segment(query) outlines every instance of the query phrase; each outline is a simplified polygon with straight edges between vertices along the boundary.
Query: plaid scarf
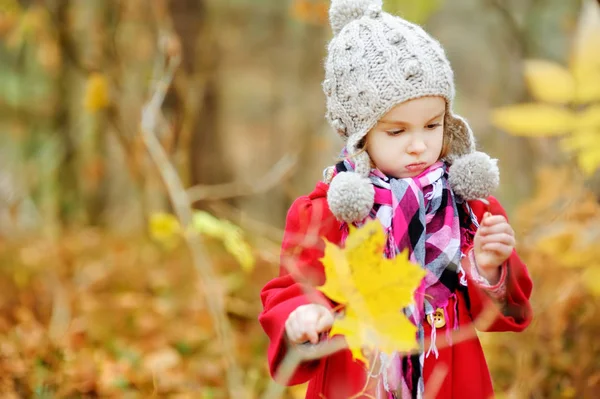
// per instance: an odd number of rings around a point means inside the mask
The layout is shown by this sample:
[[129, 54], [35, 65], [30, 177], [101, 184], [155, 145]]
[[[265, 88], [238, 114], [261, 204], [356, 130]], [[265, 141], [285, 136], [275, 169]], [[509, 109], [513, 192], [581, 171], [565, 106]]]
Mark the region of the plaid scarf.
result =
[[[386, 398], [422, 398], [424, 393], [423, 366], [425, 357], [434, 354], [437, 358], [436, 337], [436, 328], [432, 327], [430, 348], [425, 353], [423, 322], [439, 308], [443, 310], [448, 321], [447, 306], [456, 289], [466, 287], [467, 281], [461, 265], [461, 240], [470, 231], [462, 228], [461, 224], [471, 227], [477, 227], [477, 220], [466, 203], [458, 203], [448, 183], [447, 164], [438, 161], [414, 178], [392, 179], [376, 169], [372, 170], [369, 177], [375, 188], [375, 203], [367, 219], [377, 218], [386, 230], [387, 239], [384, 256], [391, 258], [408, 248], [411, 262], [420, 264], [428, 273], [415, 293], [415, 302], [403, 310], [406, 315], [416, 326], [421, 350], [419, 354], [405, 356], [380, 354], [382, 367], [380, 373]], [[353, 164], [349, 159], [335, 165], [335, 174], [344, 171], [353, 171]], [[446, 325], [446, 335], [450, 343], [450, 328], [456, 329], [458, 325], [456, 316], [454, 326]], [[344, 223], [342, 242], [346, 239], [349, 228]], [[366, 220], [355, 224], [357, 227], [363, 225]]]

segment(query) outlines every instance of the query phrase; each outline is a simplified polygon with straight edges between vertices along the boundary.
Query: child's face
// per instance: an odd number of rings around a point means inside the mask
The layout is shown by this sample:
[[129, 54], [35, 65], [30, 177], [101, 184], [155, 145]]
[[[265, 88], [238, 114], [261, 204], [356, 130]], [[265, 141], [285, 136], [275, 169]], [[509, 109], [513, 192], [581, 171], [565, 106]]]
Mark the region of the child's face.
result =
[[446, 101], [441, 97], [423, 97], [399, 104], [389, 111], [368, 134], [366, 142], [366, 149], [370, 157], [378, 169], [387, 175], [396, 178], [415, 177], [428, 167], [438, 161], [443, 147], [444, 119], [446, 108]]

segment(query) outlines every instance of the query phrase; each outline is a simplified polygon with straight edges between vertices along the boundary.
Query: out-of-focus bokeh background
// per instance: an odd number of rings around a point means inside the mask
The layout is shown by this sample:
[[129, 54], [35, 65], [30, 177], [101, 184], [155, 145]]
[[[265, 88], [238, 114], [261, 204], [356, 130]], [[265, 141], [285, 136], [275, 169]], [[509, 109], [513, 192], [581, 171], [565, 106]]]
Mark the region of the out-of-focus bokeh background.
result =
[[[39, 397], [231, 397], [230, 387], [237, 384], [248, 397], [259, 397], [270, 385], [266, 364], [266, 339], [257, 321], [260, 288], [278, 272], [278, 249], [287, 208], [296, 197], [310, 191], [325, 167], [334, 163], [342, 143], [325, 123], [321, 84], [326, 44], [330, 37], [327, 0], [103, 0], [0, 0], [0, 395], [4, 398]], [[497, 391], [506, 398], [600, 398], [600, 103], [600, 4], [593, 0], [385, 0], [386, 8], [422, 25], [443, 44], [455, 70], [458, 93], [455, 110], [470, 120], [481, 149], [498, 158], [503, 181], [497, 195], [508, 211], [519, 239], [519, 249], [536, 283], [532, 302], [536, 319], [524, 334], [482, 334]], [[303, 386], [286, 390], [287, 397], [303, 397]]]

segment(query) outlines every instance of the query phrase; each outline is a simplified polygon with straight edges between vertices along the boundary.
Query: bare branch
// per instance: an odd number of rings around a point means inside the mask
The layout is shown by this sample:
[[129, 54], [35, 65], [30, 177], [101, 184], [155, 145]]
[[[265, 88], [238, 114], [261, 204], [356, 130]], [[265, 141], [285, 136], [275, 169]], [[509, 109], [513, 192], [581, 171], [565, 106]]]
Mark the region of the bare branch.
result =
[[240, 181], [214, 185], [200, 185], [192, 187], [188, 189], [188, 195], [193, 202], [210, 199], [211, 200], [253, 195], [268, 191], [289, 175], [295, 167], [298, 161], [299, 157], [297, 153], [287, 154], [283, 157], [263, 176], [257, 181]]
[[141, 131], [142, 136], [151, 158], [156, 166], [165, 185], [176, 215], [186, 233], [184, 237], [192, 255], [193, 263], [203, 283], [204, 289], [204, 294], [226, 364], [229, 397], [236, 398], [243, 398], [247, 396], [244, 390], [241, 370], [237, 364], [235, 356], [236, 350], [231, 326], [226, 316], [224, 295], [219, 286], [213, 266], [205, 251], [200, 236], [189, 228], [192, 218], [191, 202], [175, 169], [156, 136], [157, 131], [163, 119], [161, 109], [165, 96], [173, 78], [174, 73], [180, 62], [180, 57], [168, 57], [166, 72], [158, 66], [155, 71], [155, 79], [156, 85], [150, 99], [144, 106], [142, 110]]
[[519, 23], [506, 4], [501, 0], [488, 0], [488, 4], [493, 8], [497, 10], [506, 23], [509, 30], [514, 39], [518, 44], [521, 55], [526, 55], [528, 49], [527, 43], [525, 37], [524, 30]]

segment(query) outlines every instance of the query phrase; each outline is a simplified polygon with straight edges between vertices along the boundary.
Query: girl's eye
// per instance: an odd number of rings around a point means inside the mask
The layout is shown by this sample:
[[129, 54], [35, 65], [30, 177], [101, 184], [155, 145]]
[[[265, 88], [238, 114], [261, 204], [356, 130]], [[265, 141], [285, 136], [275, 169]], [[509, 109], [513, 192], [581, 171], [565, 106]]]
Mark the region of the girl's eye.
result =
[[398, 129], [396, 130], [392, 130], [385, 132], [389, 135], [392, 136], [396, 136], [404, 132], [404, 130]]
[[431, 124], [426, 126], [427, 129], [432, 130], [437, 128], [441, 126], [440, 122], [435, 124]]

